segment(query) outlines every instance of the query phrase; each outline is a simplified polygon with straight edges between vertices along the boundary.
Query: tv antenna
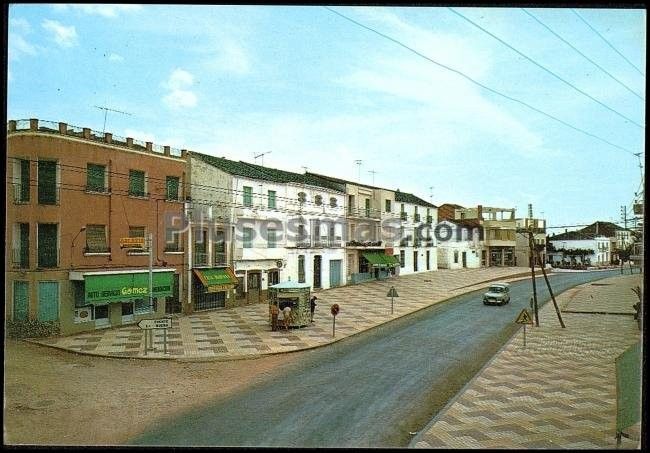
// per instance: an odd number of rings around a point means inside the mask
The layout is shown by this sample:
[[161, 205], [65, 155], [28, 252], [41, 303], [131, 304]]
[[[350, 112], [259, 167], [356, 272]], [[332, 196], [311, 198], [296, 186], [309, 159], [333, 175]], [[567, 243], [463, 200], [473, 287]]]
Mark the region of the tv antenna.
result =
[[301, 168], [303, 168], [305, 173], [309, 172], [308, 171], [308, 167], [306, 166], [301, 166]]
[[377, 171], [371, 170], [367, 172], [371, 174], [372, 174], [372, 184], [374, 185], [375, 181], [374, 183], [374, 177], [376, 173], [378, 173]]
[[264, 163], [263, 156], [267, 154], [269, 154], [273, 151], [266, 151], [268, 152], [261, 153], [257, 155], [254, 155], [255, 163], [257, 163], [257, 159], [261, 157], [262, 159], [261, 164], [263, 167]]
[[434, 186], [430, 186], [429, 188], [430, 192], [430, 201], [433, 205], [433, 192]]
[[358, 182], [360, 182], [360, 175], [362, 160], [358, 159], [354, 161], [356, 162], [355, 163], [358, 167]]
[[132, 114], [130, 113], [121, 111], [103, 106], [94, 106], [94, 107], [104, 111], [105, 112], [104, 119], [104, 124], [102, 132], [103, 135], [105, 133], [107, 116], [108, 111], [109, 111], [122, 114], [131, 116]]

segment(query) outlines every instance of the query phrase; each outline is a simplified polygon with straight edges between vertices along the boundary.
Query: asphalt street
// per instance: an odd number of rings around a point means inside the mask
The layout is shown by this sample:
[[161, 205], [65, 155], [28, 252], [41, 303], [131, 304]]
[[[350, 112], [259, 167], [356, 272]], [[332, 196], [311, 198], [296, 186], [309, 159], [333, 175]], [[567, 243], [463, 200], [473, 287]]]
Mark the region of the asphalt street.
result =
[[[530, 279], [511, 283], [511, 302], [503, 306], [483, 306], [482, 291], [465, 294], [326, 347], [286, 356], [288, 363], [294, 361], [287, 371], [224, 400], [209, 402], [174, 419], [161, 420], [156, 428], [133, 440], [131, 444], [178, 446], [276, 446], [299, 447], [406, 447], [414, 433], [422, 429], [501, 347], [519, 327], [514, 321], [522, 308], [528, 307], [533, 288]], [[555, 274], [549, 277], [555, 294], [580, 284], [620, 274], [616, 271]], [[537, 278], [536, 283], [540, 304], [549, 301], [550, 297], [543, 278]]]

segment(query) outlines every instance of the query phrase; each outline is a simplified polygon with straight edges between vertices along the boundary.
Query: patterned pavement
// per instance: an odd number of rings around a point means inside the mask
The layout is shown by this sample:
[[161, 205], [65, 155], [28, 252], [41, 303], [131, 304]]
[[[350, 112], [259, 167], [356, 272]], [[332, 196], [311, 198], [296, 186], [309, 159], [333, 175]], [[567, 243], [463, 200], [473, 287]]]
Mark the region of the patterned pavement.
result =
[[[307, 327], [272, 332], [268, 319], [268, 304], [260, 304], [208, 311], [174, 318], [167, 332], [167, 354], [163, 349], [163, 332], [156, 329], [154, 341], [155, 350], [145, 353], [143, 331], [135, 325], [102, 330], [70, 336], [33, 341], [37, 343], [86, 354], [119, 357], [195, 360], [226, 360], [305, 349], [324, 345], [358, 333], [452, 297], [487, 286], [489, 281], [497, 279], [529, 278], [529, 269], [520, 267], [449, 270], [445, 269], [390, 278], [389, 280], [369, 282], [314, 292], [319, 296], [313, 324]], [[335, 337], [332, 336], [332, 318], [329, 308], [334, 303], [340, 304], [340, 312], [336, 319]], [[400, 296], [394, 300], [394, 311], [391, 315], [391, 300], [385, 296], [392, 285]]]
[[[561, 329], [552, 302], [540, 309], [540, 327], [527, 326], [525, 349], [523, 343], [523, 330], [519, 331], [501, 351], [411, 443], [414, 448], [450, 448], [519, 449], [542, 448], [591, 449], [616, 448], [615, 432], [616, 404], [615, 358], [639, 339], [640, 334], [633, 316], [616, 314], [592, 314], [596, 312], [615, 313], [633, 313], [632, 305], [639, 299], [629, 288], [643, 283], [640, 274], [610, 278], [576, 287], [563, 293], [557, 298], [566, 328]], [[638, 441], [623, 438], [621, 448], [640, 449]], [[640, 434], [638, 425], [628, 432], [638, 439]]]

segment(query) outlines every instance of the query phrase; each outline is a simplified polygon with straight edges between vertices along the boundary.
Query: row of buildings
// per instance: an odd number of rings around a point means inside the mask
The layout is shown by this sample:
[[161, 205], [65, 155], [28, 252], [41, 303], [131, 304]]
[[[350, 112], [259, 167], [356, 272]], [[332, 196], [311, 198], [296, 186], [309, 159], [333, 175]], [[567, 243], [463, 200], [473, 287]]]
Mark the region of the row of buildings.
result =
[[528, 240], [516, 230], [535, 224], [535, 242], [545, 243], [545, 221], [531, 218], [515, 219], [515, 210], [480, 206], [468, 208], [451, 204], [437, 206], [412, 194], [308, 172], [301, 174], [140, 141], [58, 123], [30, 119], [8, 122], [7, 148], [6, 253], [6, 320], [58, 321], [62, 335], [137, 322], [144, 318], [265, 302], [269, 286], [287, 280], [309, 283], [314, 291], [394, 275], [449, 268], [528, 265]]

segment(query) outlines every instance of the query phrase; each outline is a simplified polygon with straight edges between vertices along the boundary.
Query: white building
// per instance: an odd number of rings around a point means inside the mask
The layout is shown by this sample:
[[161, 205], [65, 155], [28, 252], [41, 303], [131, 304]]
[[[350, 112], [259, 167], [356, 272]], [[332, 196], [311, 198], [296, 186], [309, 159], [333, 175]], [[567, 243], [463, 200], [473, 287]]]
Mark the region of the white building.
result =
[[[313, 289], [327, 288], [344, 284], [345, 260], [343, 238], [345, 197], [338, 187], [307, 175], [279, 170], [239, 161], [193, 153], [192, 171], [194, 185], [199, 174], [212, 183], [193, 189], [199, 198], [210, 197], [215, 203], [212, 215], [226, 219], [230, 228], [234, 271], [239, 283], [235, 296], [244, 303], [259, 303], [266, 301], [266, 293], [270, 285], [289, 280], [310, 283]], [[193, 197], [195, 205], [200, 201]]]
[[[611, 263], [611, 243], [610, 239], [604, 236], [599, 236], [588, 238], [580, 238], [579, 234], [570, 234], [575, 232], [570, 232], [550, 237], [548, 241], [554, 250], [548, 253], [549, 258], [554, 265], [564, 263], [569, 264], [574, 263], [590, 265], [606, 265]], [[591, 252], [583, 255], [575, 253], [579, 250], [586, 250]]]
[[395, 190], [395, 207], [400, 219], [399, 232], [400, 241], [394, 244], [394, 255], [400, 260], [399, 275], [438, 270], [438, 257], [436, 240], [434, 232], [438, 219], [436, 206], [412, 194]]
[[471, 230], [460, 223], [445, 220], [438, 223], [439, 240], [437, 245], [438, 267], [448, 269], [473, 268], [477, 268], [481, 267], [481, 251], [483, 248], [483, 243], [479, 237], [480, 233], [478, 228]]

